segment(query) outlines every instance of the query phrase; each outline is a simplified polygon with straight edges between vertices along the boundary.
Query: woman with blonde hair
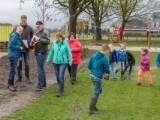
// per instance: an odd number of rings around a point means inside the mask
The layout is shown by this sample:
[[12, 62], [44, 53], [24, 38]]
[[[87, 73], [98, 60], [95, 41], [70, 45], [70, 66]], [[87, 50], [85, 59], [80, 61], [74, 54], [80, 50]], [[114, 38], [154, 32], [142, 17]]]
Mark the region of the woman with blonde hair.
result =
[[[72, 66], [72, 56], [69, 46], [62, 33], [61, 32], [57, 32], [56, 35], [56, 41], [53, 43], [51, 48], [47, 59], [47, 63], [50, 62], [51, 58], [53, 58], [53, 65], [55, 72], [57, 81], [59, 85], [59, 90], [57, 96], [57, 97], [61, 97], [64, 90], [64, 79], [65, 71], [67, 67], [68, 63], [68, 59], [69, 59], [69, 65]], [[68, 58], [67, 57], [68, 54]]]

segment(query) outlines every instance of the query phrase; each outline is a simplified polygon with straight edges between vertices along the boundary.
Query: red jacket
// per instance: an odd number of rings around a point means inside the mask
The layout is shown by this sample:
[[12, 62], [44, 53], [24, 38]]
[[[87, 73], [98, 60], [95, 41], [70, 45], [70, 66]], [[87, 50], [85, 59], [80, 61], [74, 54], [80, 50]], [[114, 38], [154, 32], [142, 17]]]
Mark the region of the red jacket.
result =
[[81, 58], [81, 54], [80, 53], [82, 49], [82, 47], [79, 41], [75, 39], [76, 40], [68, 40], [68, 43], [70, 47], [72, 54], [72, 64], [80, 64]]

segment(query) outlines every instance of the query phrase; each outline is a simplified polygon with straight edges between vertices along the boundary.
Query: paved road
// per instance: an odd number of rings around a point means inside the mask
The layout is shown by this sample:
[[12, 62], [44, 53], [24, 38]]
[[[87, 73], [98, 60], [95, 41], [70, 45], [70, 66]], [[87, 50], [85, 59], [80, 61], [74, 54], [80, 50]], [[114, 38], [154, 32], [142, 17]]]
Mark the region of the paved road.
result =
[[[140, 51], [142, 47], [126, 47], [127, 50], [134, 51]], [[96, 50], [100, 50], [101, 46], [87, 46], [87, 48]], [[153, 47], [148, 50], [151, 52], [160, 52], [160, 48], [155, 48]], [[119, 47], [115, 47], [115, 49], [119, 49]]]

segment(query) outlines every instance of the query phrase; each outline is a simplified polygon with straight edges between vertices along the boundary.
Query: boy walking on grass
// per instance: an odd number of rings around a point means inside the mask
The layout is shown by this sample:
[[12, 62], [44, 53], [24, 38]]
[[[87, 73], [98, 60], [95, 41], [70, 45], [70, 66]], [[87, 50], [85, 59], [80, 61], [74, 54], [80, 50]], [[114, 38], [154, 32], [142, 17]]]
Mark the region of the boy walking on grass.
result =
[[118, 69], [116, 71], [116, 75], [120, 69], [121, 71], [121, 80], [125, 79], [124, 75], [125, 63], [126, 60], [126, 66], [128, 63], [128, 61], [125, 48], [124, 49], [124, 44], [120, 44], [120, 48], [117, 52], [117, 57], [118, 65]]
[[91, 80], [94, 85], [94, 94], [92, 98], [91, 99], [89, 108], [89, 112], [90, 116], [92, 114], [96, 114], [98, 110], [96, 107], [96, 106], [99, 96], [102, 92], [102, 86], [101, 88], [103, 74], [105, 73], [110, 74], [109, 66], [107, 58], [104, 56], [108, 53], [109, 49], [108, 45], [102, 45], [101, 50], [91, 57], [91, 58], [88, 64], [88, 68], [90, 69], [90, 76]]

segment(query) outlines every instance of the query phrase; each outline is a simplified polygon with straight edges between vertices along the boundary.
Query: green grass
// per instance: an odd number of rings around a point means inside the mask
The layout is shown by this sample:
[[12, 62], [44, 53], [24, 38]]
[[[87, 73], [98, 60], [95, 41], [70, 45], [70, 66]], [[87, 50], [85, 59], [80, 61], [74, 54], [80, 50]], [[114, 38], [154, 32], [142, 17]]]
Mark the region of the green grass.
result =
[[[138, 67], [140, 62], [140, 52], [133, 52], [136, 59], [136, 65], [133, 71], [131, 80], [122, 81], [118, 80], [119, 81], [104, 80], [102, 85], [103, 91], [99, 99], [97, 106], [100, 109], [99, 114], [93, 115], [87, 115], [90, 99], [93, 94], [93, 86], [90, 80], [89, 75], [89, 70], [85, 67], [81, 69], [78, 73], [77, 82], [74, 86], [69, 83], [69, 79], [67, 79], [65, 86], [65, 92], [61, 98], [57, 98], [56, 95], [58, 89], [58, 85], [53, 86], [43, 93], [41, 97], [35, 100], [28, 105], [23, 107], [23, 109], [6, 117], [5, 120], [159, 120], [160, 118], [160, 96], [159, 98], [160, 92], [160, 83], [159, 76], [160, 72], [156, 69], [155, 60], [158, 53], [151, 53], [151, 66], [152, 70], [151, 73], [153, 80], [153, 87], [149, 87], [148, 82], [144, 76], [143, 79], [142, 86], [136, 86], [137, 78]], [[118, 76], [119, 79], [119, 73]]]

